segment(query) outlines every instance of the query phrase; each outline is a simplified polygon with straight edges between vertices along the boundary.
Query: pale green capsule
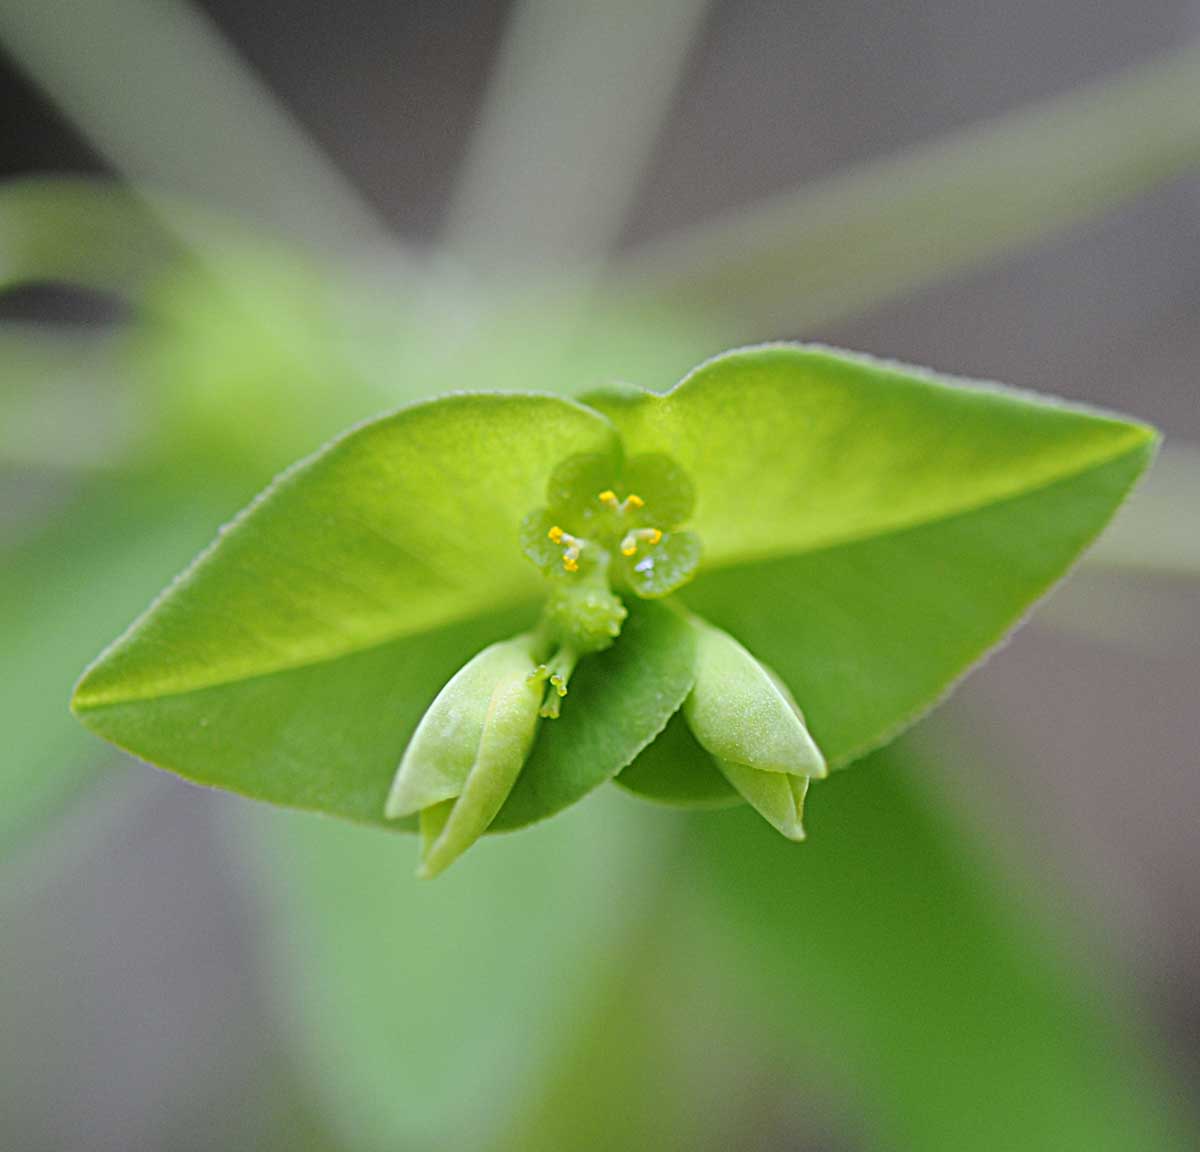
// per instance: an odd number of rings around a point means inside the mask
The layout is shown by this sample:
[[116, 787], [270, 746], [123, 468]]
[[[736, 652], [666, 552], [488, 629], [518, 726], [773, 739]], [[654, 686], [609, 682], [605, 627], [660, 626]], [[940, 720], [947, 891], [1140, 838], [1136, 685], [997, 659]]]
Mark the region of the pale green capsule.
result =
[[422, 843], [421, 876], [434, 876], [446, 868], [483, 834], [507, 798], [531, 749], [536, 733], [544, 686], [535, 676], [534, 637], [526, 635], [493, 645], [478, 654], [451, 679], [424, 715], [403, 757], [384, 811], [390, 819], [419, 811]]
[[683, 707], [685, 719], [700, 744], [719, 760], [728, 761], [762, 772], [821, 778], [827, 775], [825, 760], [788, 695], [771, 674], [756, 658], [725, 632], [696, 619], [696, 682]]
[[804, 802], [809, 784], [809, 776], [756, 770], [740, 764], [717, 758], [717, 765], [732, 785], [754, 809], [787, 838], [798, 841], [804, 839], [803, 816]]
[[524, 636], [491, 645], [477, 654], [449, 680], [426, 711], [405, 750], [386, 803], [385, 814], [390, 819], [405, 816], [459, 795], [476, 758], [494, 686], [513, 666], [521, 663], [529, 641]]
[[[805, 838], [803, 823], [804, 804], [810, 781], [810, 776], [759, 771], [731, 761], [716, 760], [718, 767], [734, 787], [751, 806], [784, 836], [797, 842]], [[769, 666], [762, 665], [801, 723], [805, 723], [803, 714], [787, 686]]]

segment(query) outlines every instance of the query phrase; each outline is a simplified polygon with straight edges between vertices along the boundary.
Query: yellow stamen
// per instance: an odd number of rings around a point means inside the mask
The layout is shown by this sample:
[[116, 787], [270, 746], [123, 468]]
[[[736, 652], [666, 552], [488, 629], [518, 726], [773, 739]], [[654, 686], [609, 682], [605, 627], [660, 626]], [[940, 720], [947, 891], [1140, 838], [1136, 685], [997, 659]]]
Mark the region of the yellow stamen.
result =
[[644, 542], [652, 546], [657, 545], [663, 538], [663, 532], [656, 528], [644, 528], [635, 530], [627, 534], [623, 539], [620, 546], [621, 554], [627, 557], [631, 557], [636, 554], [640, 543]]
[[563, 532], [560, 540], [568, 545], [563, 554], [563, 565], [565, 570], [572, 573], [579, 570], [579, 560], [582, 550], [583, 542]]
[[548, 539], [557, 545], [564, 545], [563, 566], [567, 572], [575, 572], [579, 570], [579, 559], [585, 542], [567, 533], [559, 525], [554, 525], [547, 532]]
[[630, 494], [623, 502], [618, 500], [614, 490], [606, 490], [597, 494], [597, 499], [608, 509], [624, 514], [633, 509], [640, 509], [645, 507], [645, 501], [636, 494]]

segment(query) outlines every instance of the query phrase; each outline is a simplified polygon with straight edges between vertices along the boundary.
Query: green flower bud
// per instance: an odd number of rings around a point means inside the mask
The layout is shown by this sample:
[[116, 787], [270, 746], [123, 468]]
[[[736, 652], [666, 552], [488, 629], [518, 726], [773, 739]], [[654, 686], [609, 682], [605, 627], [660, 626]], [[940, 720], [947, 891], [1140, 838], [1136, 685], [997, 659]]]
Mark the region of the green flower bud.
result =
[[714, 756], [721, 771], [742, 796], [781, 833], [793, 840], [803, 839], [803, 805], [810, 778], [828, 775], [824, 757], [808, 732], [801, 713], [787, 689], [775, 675], [729, 635], [697, 619], [696, 682], [683, 707], [685, 719], [699, 743]]
[[536, 637], [527, 634], [493, 645], [479, 653], [448, 682], [422, 718], [401, 760], [384, 812], [390, 819], [420, 812], [421, 858], [420, 876], [432, 878], [447, 867], [485, 832], [513, 787], [532, 746], [536, 734], [543, 691], [534, 656]]

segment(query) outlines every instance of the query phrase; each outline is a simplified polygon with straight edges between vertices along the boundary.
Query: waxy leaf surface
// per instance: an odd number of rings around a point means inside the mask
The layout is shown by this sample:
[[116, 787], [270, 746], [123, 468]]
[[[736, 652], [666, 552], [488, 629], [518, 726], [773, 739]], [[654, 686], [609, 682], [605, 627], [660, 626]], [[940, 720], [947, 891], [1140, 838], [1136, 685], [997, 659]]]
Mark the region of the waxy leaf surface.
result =
[[92, 729], [137, 755], [192, 779], [262, 799], [382, 823], [385, 798], [401, 754], [422, 713], [451, 675], [479, 649], [529, 626], [535, 620], [541, 579], [518, 547], [520, 519], [542, 501], [549, 469], [563, 456], [613, 450], [612, 428], [599, 414], [567, 400], [532, 395], [474, 395], [421, 404], [360, 427], [280, 478], [82, 678], [73, 700], [76, 711]]
[[[1057, 582], [1109, 520], [1152, 455], [1156, 438], [1151, 428], [1001, 388], [946, 380], [879, 361], [800, 346], [770, 346], [727, 354], [703, 365], [666, 396], [624, 390], [592, 399], [617, 423], [628, 452], [665, 451], [691, 475], [698, 497], [689, 525], [704, 541], [705, 558], [698, 578], [680, 594], [690, 607], [725, 630], [780, 674], [803, 710], [811, 732], [833, 768], [886, 740], [929, 708]], [[643, 768], [621, 778], [628, 788], [685, 801], [676, 777], [668, 788], [655, 787]], [[696, 802], [712, 794], [707, 778], [697, 780]]]

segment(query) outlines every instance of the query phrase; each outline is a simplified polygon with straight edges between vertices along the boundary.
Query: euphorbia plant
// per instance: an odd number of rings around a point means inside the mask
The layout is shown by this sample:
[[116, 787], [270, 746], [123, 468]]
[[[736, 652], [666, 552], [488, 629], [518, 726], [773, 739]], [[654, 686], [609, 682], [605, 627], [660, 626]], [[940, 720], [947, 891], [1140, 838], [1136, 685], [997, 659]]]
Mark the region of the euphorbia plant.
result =
[[849, 763], [917, 718], [1016, 624], [1101, 530], [1154, 452], [1153, 430], [1101, 413], [817, 348], [781, 345], [736, 351], [705, 363], [666, 395], [625, 387], [572, 400], [546, 394], [460, 394], [416, 405], [358, 427], [280, 477], [80, 680], [72, 706], [90, 728], [138, 755], [191, 779], [267, 800], [422, 833], [422, 871], [438, 873], [484, 832], [515, 828], [557, 812], [606, 781], [676, 805], [748, 801], [784, 834], [798, 840], [808, 781]]

